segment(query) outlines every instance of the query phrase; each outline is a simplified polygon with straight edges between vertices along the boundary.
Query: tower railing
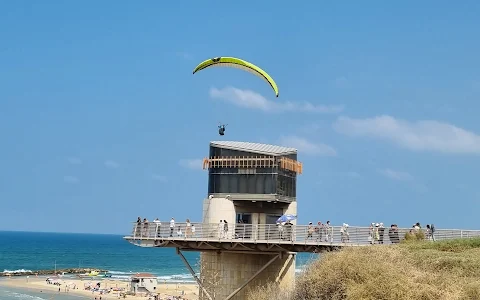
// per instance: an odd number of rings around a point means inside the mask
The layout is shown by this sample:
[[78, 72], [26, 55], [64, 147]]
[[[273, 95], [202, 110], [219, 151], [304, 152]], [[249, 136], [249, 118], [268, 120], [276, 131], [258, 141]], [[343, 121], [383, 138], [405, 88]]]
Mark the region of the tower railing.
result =
[[420, 237], [424, 239], [433, 241], [464, 238], [480, 237], [480, 230], [444, 229], [436, 229], [433, 233], [423, 229], [418, 230], [411, 228], [385, 228], [357, 227], [351, 226], [347, 227], [337, 226], [324, 227], [304, 225], [292, 225], [262, 224], [258, 225], [237, 223], [238, 224], [210, 223], [175, 223], [173, 228], [167, 223], [147, 222], [149, 223], [134, 223], [132, 233], [126, 238], [134, 240], [183, 240], [188, 241], [211, 242], [280, 243], [286, 243], [312, 245], [331, 245], [356, 246], [378, 244], [395, 244], [411, 236]]
[[203, 169], [220, 168], [267, 168], [278, 167], [295, 172], [299, 174], [303, 173], [303, 164], [295, 160], [285, 157], [277, 158], [273, 156], [257, 156], [253, 157], [247, 156], [221, 156], [223, 157], [212, 156], [214, 157], [204, 158], [202, 164]]

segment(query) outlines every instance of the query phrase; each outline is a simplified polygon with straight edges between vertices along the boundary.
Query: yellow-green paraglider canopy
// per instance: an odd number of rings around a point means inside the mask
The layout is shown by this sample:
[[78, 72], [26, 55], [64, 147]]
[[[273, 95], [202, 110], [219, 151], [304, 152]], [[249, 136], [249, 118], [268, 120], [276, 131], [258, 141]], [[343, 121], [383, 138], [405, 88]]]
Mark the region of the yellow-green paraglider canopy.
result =
[[198, 71], [211, 67], [229, 67], [238, 68], [251, 73], [258, 76], [263, 79], [271, 86], [275, 93], [276, 97], [280, 96], [279, 95], [279, 91], [277, 85], [270, 75], [259, 67], [251, 63], [241, 59], [232, 57], [214, 57], [216, 58], [209, 59], [202, 62], [194, 69], [193, 74], [194, 74]]

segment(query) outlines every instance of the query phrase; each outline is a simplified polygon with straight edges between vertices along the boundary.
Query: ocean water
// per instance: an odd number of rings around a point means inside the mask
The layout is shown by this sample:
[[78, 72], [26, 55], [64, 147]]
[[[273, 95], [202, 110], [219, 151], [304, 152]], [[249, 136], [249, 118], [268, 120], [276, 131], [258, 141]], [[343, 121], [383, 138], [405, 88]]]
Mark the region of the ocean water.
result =
[[[127, 280], [133, 273], [146, 272], [156, 275], [161, 281], [170, 282], [194, 282], [193, 278], [173, 248], [141, 248], [128, 243], [119, 235], [81, 234], [18, 232], [0, 232], [0, 271], [33, 270], [54, 269], [56, 264], [57, 269], [77, 267], [85, 268], [89, 267], [109, 270], [113, 278]], [[296, 262], [297, 272], [301, 271], [302, 267], [310, 260], [316, 258], [318, 254], [298, 254]], [[184, 252], [185, 256], [195, 270], [199, 258], [199, 253], [193, 252]]]

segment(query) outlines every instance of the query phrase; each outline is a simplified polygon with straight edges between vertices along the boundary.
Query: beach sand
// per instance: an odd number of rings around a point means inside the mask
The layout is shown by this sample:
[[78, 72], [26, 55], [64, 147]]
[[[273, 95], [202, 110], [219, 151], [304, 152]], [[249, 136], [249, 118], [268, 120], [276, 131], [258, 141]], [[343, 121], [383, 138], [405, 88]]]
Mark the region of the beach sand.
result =
[[[97, 292], [93, 293], [90, 291], [84, 289], [84, 284], [92, 283], [93, 284], [100, 282], [102, 288], [124, 288], [128, 291], [128, 282], [115, 280], [90, 278], [86, 279], [68, 278], [59, 279], [70, 286], [76, 285], [75, 289], [71, 288], [66, 291], [65, 288], [65, 284], [60, 285], [60, 292], [58, 292], [59, 286], [51, 284], [47, 284], [46, 279], [48, 277], [29, 277], [31, 278], [21, 277], [7, 278], [0, 280], [0, 285], [24, 289], [30, 289], [50, 291], [55, 291], [61, 294], [67, 293], [81, 295], [93, 299], [96, 297], [102, 296], [102, 300], [107, 299], [119, 299], [117, 292], [114, 291], [105, 295], [101, 295]], [[197, 284], [187, 283], [180, 283], [176, 284], [172, 283], [159, 283], [156, 290], [160, 297], [160, 299], [168, 299], [168, 296], [182, 296], [182, 299], [194, 300], [198, 300], [199, 288]], [[127, 295], [126, 299], [132, 299], [139, 298], [148, 299], [148, 297]]]

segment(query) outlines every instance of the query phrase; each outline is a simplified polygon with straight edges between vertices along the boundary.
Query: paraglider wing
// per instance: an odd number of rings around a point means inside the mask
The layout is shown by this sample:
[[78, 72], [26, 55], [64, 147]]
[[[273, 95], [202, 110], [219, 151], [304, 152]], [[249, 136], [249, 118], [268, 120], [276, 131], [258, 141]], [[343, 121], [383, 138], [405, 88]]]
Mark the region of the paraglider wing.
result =
[[211, 59], [206, 60], [201, 63], [194, 69], [193, 74], [201, 70], [211, 67], [231, 67], [241, 69], [249, 72], [263, 79], [271, 86], [275, 93], [276, 97], [278, 97], [279, 93], [277, 85], [270, 75], [266, 72], [257, 66], [251, 63], [238, 58], [230, 57], [216, 57]]

